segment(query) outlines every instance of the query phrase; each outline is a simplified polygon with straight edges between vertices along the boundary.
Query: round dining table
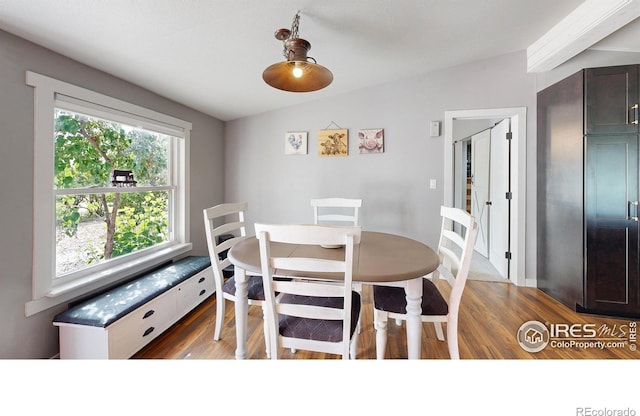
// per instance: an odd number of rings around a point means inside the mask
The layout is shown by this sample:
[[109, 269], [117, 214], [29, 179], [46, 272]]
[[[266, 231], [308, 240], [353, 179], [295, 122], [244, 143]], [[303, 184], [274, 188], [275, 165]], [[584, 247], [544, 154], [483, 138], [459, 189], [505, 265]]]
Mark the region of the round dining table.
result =
[[[413, 239], [394, 234], [370, 231], [362, 231], [360, 244], [354, 247], [354, 268], [353, 281], [364, 284], [396, 286], [405, 288], [407, 303], [407, 346], [409, 359], [421, 359], [421, 327], [422, 277], [434, 272], [439, 264], [439, 259], [435, 251], [423, 243]], [[247, 292], [247, 275], [261, 275], [260, 252], [258, 238], [248, 237], [230, 249], [228, 256], [235, 269], [236, 293], [235, 309], [237, 346], [236, 351], [236, 359], [245, 359], [247, 355], [247, 315], [248, 311]], [[272, 243], [271, 251], [274, 256], [302, 256], [306, 255], [328, 258], [344, 257], [344, 248], [325, 248], [318, 246], [301, 246], [288, 244]]]

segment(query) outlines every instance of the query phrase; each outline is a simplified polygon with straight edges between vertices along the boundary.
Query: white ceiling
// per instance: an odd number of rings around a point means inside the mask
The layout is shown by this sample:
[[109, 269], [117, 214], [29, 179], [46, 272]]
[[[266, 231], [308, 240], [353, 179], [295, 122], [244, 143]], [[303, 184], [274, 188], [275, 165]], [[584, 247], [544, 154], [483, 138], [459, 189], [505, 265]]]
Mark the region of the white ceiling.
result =
[[[0, 0], [0, 28], [83, 63], [99, 69], [225, 121], [256, 114], [448, 67], [525, 49], [581, 4], [581, 0], [193, 0]], [[269, 87], [262, 80], [261, 73], [268, 65], [282, 60], [282, 43], [274, 38], [275, 29], [289, 27], [297, 10], [301, 11], [299, 35], [312, 43], [309, 55], [334, 73], [334, 82], [323, 90], [310, 93], [287, 93]], [[613, 45], [604, 44], [603, 48], [621, 48], [614, 38]], [[638, 36], [631, 37], [640, 51]]]

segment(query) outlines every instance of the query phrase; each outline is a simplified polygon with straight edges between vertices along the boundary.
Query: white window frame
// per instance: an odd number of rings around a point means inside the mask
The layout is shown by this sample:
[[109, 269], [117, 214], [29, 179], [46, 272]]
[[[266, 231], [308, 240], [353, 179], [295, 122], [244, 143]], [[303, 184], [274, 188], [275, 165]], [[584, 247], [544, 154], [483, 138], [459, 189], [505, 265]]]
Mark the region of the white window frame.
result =
[[[34, 88], [34, 163], [32, 300], [25, 304], [25, 315], [29, 316], [101, 288], [170, 260], [193, 249], [189, 234], [189, 164], [191, 123], [33, 72], [26, 71], [26, 84]], [[179, 138], [171, 150], [171, 183], [177, 184], [175, 202], [171, 207], [174, 223], [172, 227], [174, 238], [170, 242], [119, 257], [73, 274], [74, 279], [55, 279], [55, 194], [53, 185], [54, 175], [54, 110], [61, 101], [63, 108], [75, 111], [90, 108], [93, 114], [104, 113], [107, 119], [131, 124], [133, 120], [136, 126], [171, 135]]]

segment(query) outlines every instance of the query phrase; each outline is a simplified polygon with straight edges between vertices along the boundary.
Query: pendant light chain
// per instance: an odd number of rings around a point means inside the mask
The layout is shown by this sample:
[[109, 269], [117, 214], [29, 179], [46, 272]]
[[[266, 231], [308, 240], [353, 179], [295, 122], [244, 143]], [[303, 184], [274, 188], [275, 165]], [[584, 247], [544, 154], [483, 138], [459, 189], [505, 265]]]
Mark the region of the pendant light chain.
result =
[[288, 40], [297, 38], [299, 37], [298, 32], [299, 34], [299, 21], [300, 19], [299, 10], [294, 17], [292, 22], [290, 35], [287, 39], [283, 40], [283, 56], [287, 59], [289, 59], [289, 56], [290, 52], [287, 46], [287, 44]]

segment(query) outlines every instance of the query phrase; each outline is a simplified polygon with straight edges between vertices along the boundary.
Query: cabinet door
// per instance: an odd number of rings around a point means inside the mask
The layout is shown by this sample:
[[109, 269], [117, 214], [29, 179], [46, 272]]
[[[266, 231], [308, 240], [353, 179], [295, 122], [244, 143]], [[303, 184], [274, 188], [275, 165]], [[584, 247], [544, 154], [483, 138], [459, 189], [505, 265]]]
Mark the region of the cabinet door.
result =
[[606, 136], [588, 136], [586, 147], [585, 197], [586, 245], [586, 305], [587, 309], [625, 313], [636, 313], [638, 309], [638, 233], [637, 208], [632, 202], [638, 200], [638, 135], [608, 135]]
[[628, 66], [620, 66], [586, 69], [585, 99], [586, 106], [585, 129], [587, 134], [600, 133], [638, 133], [637, 119], [639, 86], [638, 79], [638, 65], [630, 65]]

